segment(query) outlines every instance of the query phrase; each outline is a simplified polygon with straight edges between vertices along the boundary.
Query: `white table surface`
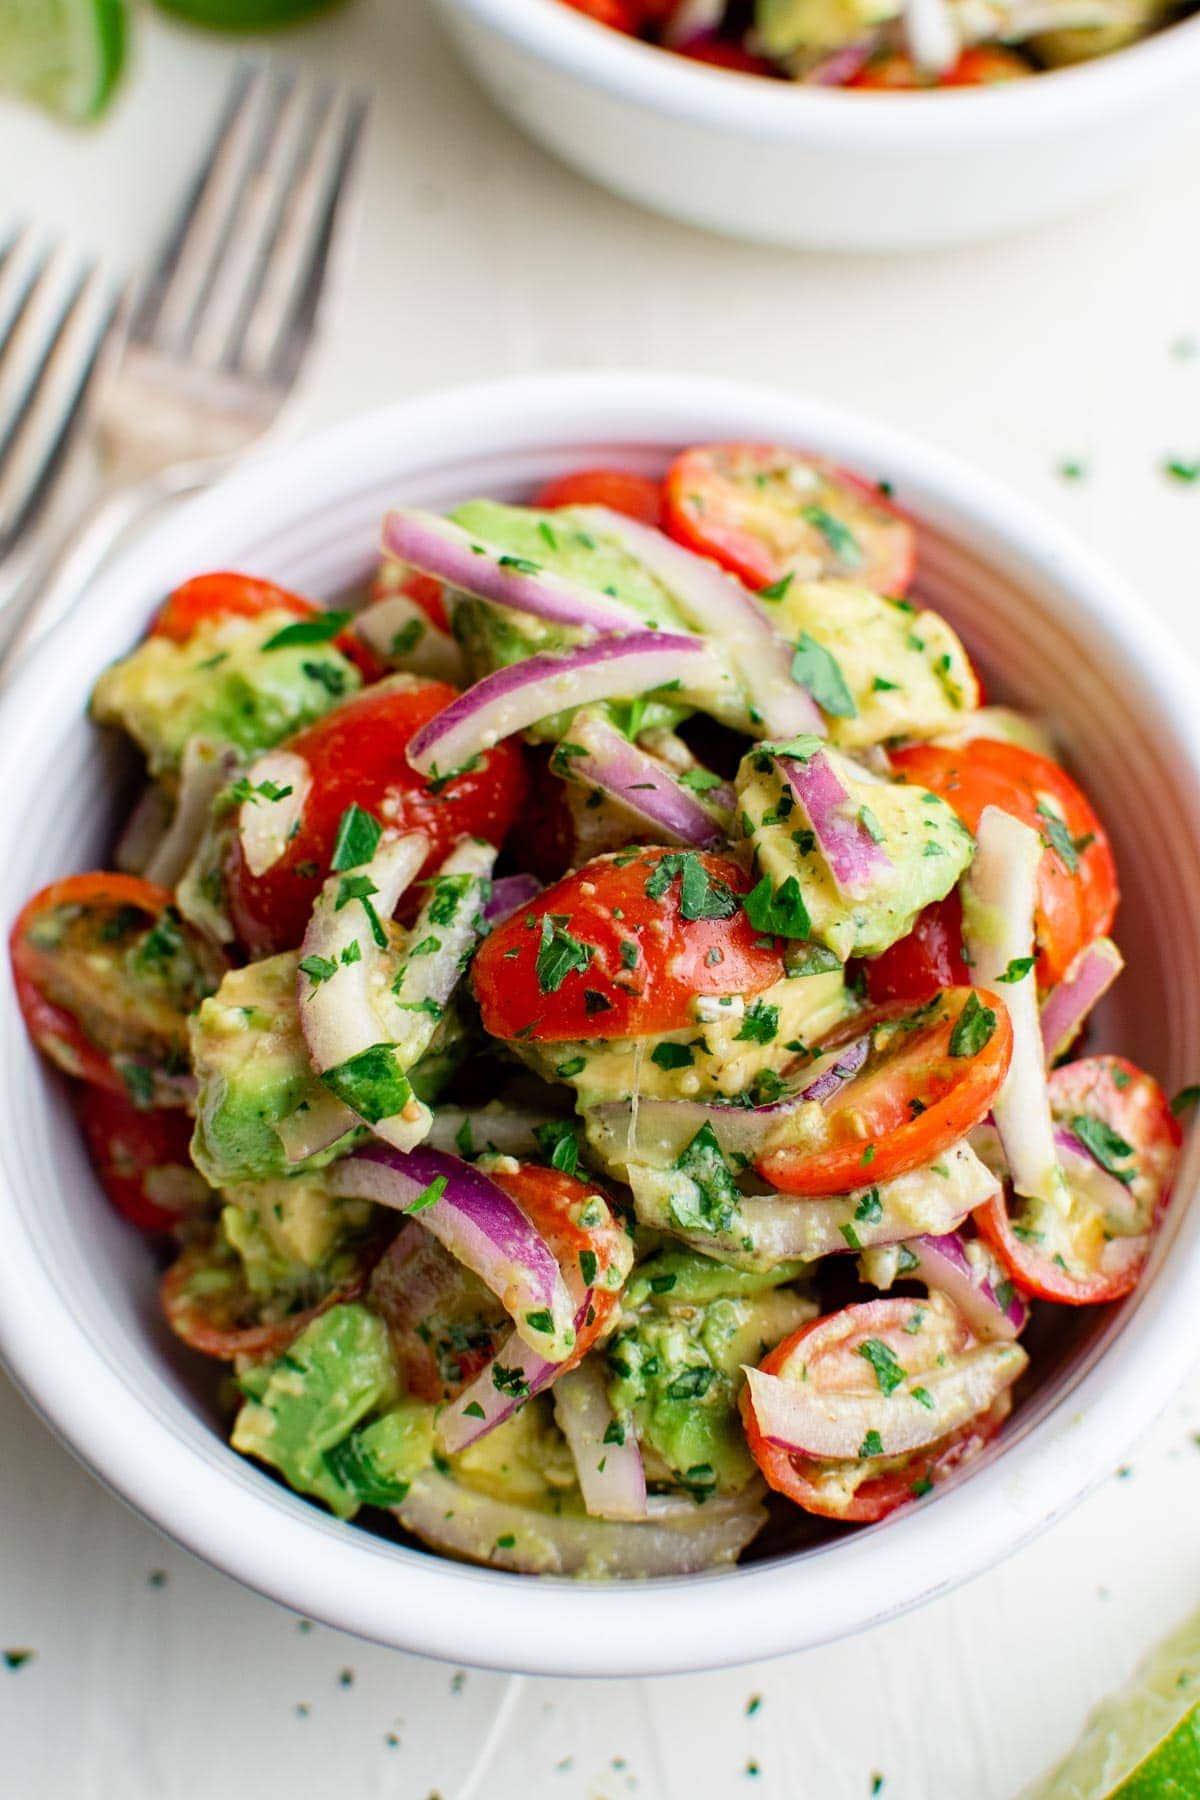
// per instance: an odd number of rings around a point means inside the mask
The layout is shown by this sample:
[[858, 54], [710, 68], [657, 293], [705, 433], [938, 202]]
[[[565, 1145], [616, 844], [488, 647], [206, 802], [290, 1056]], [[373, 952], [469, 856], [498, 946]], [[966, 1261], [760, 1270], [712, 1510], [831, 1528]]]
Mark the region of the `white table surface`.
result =
[[[0, 1379], [0, 1667], [0, 1791], [14, 1800], [327, 1800], [525, 1800], [728, 1800], [867, 1800], [880, 1776], [884, 1800], [1008, 1800], [1071, 1739], [1087, 1709], [1178, 1616], [1200, 1605], [1200, 1379], [1196, 1376], [1110, 1479], [1066, 1520], [1009, 1563], [916, 1614], [828, 1650], [733, 1672], [652, 1682], [570, 1683], [454, 1670], [310, 1626], [175, 1550], [93, 1483]], [[1068, 521], [1122, 567], [1193, 652], [1200, 643], [1200, 488], [1168, 480], [1163, 458], [1200, 456], [1200, 358], [1179, 353], [1200, 331], [1200, 247], [1195, 180], [1200, 132], [1135, 192], [1086, 217], [1015, 241], [935, 256], [846, 261], [733, 247], [636, 212], [549, 163], [479, 101], [415, 0], [361, 0], [353, 10], [277, 43], [278, 56], [379, 85], [355, 275], [290, 424], [293, 429], [441, 383], [552, 366], [688, 368], [785, 384], [892, 419], [970, 457]], [[135, 267], [205, 131], [233, 53], [228, 44], [143, 21], [137, 69], [118, 113], [96, 134], [75, 137], [11, 108], [0, 113], [0, 224], [9, 205]], [[1062, 461], [1081, 461], [1086, 479], [1063, 480]]]

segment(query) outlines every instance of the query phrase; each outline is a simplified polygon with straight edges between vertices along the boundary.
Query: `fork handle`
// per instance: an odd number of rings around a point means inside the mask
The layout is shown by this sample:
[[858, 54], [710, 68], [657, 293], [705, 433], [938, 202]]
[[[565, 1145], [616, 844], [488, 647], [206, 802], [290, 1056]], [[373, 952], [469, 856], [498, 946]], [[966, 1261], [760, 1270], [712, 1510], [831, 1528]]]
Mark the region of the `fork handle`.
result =
[[226, 457], [213, 457], [172, 465], [135, 483], [102, 489], [61, 543], [53, 557], [30, 585], [30, 596], [5, 651], [2, 662], [8, 667], [30, 650], [71, 611], [124, 535], [163, 503], [209, 484], [228, 465]]

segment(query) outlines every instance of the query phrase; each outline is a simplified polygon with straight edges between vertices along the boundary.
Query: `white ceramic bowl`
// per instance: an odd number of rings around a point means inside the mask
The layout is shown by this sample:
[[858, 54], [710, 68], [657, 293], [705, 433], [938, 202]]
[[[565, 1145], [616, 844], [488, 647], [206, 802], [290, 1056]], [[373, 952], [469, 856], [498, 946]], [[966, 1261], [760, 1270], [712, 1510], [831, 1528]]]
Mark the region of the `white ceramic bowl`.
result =
[[989, 88], [891, 95], [798, 87], [702, 66], [597, 24], [557, 0], [435, 0], [450, 33], [481, 83], [518, 124], [571, 165], [621, 194], [681, 220], [738, 237], [787, 245], [856, 250], [908, 249], [984, 238], [1057, 217], [1134, 179], [1196, 112], [1200, 77], [1200, 15], [1088, 65]]
[[[1173, 1085], [1193, 1079], [1200, 1032], [1200, 739], [1193, 693], [1178, 652], [1131, 595], [1071, 540], [991, 483], [900, 435], [800, 398], [688, 377], [551, 376], [450, 393], [376, 413], [248, 465], [123, 554], [80, 609], [24, 664], [0, 706], [0, 917], [9, 922], [29, 894], [55, 876], [104, 862], [121, 805], [116, 757], [83, 716], [95, 673], [136, 639], [156, 603], [175, 582], [207, 566], [239, 566], [319, 597], [335, 595], [370, 570], [383, 510], [398, 498], [441, 508], [476, 493], [523, 498], [536, 481], [602, 459], [659, 472], [676, 447], [713, 438], [779, 439], [822, 451], [869, 475], [886, 476], [922, 523], [919, 591], [960, 626], [996, 688], [1053, 717], [1112, 829], [1127, 889], [1119, 935], [1130, 963], [1106, 1037]], [[151, 1255], [99, 1195], [60, 1085], [27, 1045], [4, 962], [0, 991], [0, 1349], [31, 1402], [98, 1475], [162, 1529], [237, 1578], [316, 1618], [384, 1642], [461, 1661], [556, 1674], [675, 1672], [808, 1647], [883, 1619], [985, 1568], [1043, 1527], [1112, 1466], [1200, 1349], [1200, 1209], [1190, 1203], [1198, 1171], [1194, 1145], [1159, 1247], [1138, 1293], [1119, 1309], [1064, 1315], [1054, 1350], [1036, 1359], [1033, 1382], [1001, 1444], [964, 1478], [896, 1519], [796, 1554], [712, 1576], [603, 1588], [466, 1568], [376, 1537], [290, 1494], [228, 1448], [210, 1417], [194, 1363], [161, 1324]]]

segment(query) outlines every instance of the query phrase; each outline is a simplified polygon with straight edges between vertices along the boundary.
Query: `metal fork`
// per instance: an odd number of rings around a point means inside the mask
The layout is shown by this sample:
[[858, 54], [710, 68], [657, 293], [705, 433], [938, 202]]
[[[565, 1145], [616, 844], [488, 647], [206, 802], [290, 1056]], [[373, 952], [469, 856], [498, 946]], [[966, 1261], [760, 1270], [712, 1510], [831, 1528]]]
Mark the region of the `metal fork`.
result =
[[[369, 97], [325, 85], [307, 91], [290, 75], [244, 59], [235, 69], [215, 133], [130, 313], [119, 362], [98, 388], [94, 408], [98, 442], [106, 470], [103, 492], [27, 601], [11, 646], [14, 653], [57, 622], [131, 523], [164, 500], [207, 483], [274, 424], [311, 350], [337, 258], [369, 107]], [[42, 482], [52, 485], [83, 405], [42, 469]], [[6, 440], [0, 423], [0, 495]]]

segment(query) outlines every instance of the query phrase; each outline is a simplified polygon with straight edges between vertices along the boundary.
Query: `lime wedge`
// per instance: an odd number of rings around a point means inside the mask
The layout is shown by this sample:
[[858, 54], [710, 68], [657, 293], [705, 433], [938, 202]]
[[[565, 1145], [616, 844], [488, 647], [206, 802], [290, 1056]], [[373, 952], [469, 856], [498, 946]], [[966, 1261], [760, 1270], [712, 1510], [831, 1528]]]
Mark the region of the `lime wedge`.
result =
[[75, 123], [94, 119], [102, 110], [118, 80], [125, 58], [126, 28], [125, 0], [0, 0], [0, 93], [13, 94], [36, 103], [58, 117]]
[[224, 31], [251, 31], [268, 30], [297, 22], [330, 8], [342, 0], [156, 0], [159, 10], [197, 25]]
[[1155, 1650], [1125, 1688], [1105, 1699], [1094, 1712], [1078, 1744], [1056, 1769], [1026, 1792], [1024, 1800], [1148, 1800], [1193, 1800], [1200, 1795], [1200, 1617], [1198, 1613]]

